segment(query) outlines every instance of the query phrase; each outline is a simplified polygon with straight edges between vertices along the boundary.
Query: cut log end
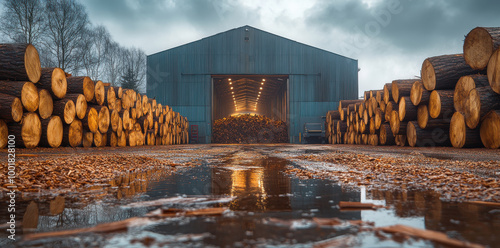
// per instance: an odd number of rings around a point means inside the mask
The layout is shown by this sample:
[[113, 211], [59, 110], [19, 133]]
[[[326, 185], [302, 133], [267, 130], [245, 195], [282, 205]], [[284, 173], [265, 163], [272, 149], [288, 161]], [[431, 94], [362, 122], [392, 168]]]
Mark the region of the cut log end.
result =
[[489, 112], [484, 118], [481, 124], [480, 129], [480, 134], [481, 140], [484, 146], [491, 149], [495, 149], [500, 148], [500, 110], [495, 110]]
[[465, 103], [465, 121], [467, 126], [472, 129], [475, 129], [479, 124], [481, 116], [481, 101], [480, 96], [477, 90], [476, 89], [472, 89], [469, 93], [469, 94]]
[[22, 127], [21, 132], [23, 143], [26, 148], [35, 148], [39, 143], [41, 138], [42, 130], [41, 122], [39, 117], [38, 114], [29, 112], [31, 113], [26, 113], [21, 122], [22, 123]]
[[430, 97], [429, 104], [428, 108], [429, 114], [432, 118], [436, 118], [440, 115], [441, 111], [441, 101], [440, 96], [437, 91], [432, 91]]
[[460, 113], [456, 111], [451, 120], [450, 127], [450, 139], [452, 146], [456, 148], [460, 148], [464, 147], [466, 140], [466, 127], [465, 120], [464, 116]]
[[488, 65], [488, 61], [490, 57], [494, 51], [494, 43], [492, 38], [490, 34], [486, 29], [481, 27], [478, 27], [471, 30], [465, 39], [463, 48], [465, 61], [474, 69], [484, 69]]
[[500, 49], [497, 49], [493, 54], [490, 59], [487, 68], [487, 73], [489, 84], [493, 91], [494, 91], [498, 94], [500, 94]]
[[29, 44], [26, 48], [25, 54], [24, 55], [24, 59], [25, 69], [28, 77], [31, 82], [36, 83], [38, 82], [41, 76], [41, 65], [39, 57], [39, 55], [36, 49], [33, 45]]
[[34, 112], [38, 110], [40, 98], [39, 100], [39, 93], [37, 88], [33, 83], [29, 82], [25, 82], [22, 88], [21, 96], [21, 100], [24, 107], [24, 108], [30, 112]]
[[106, 95], [105, 88], [103, 82], [99, 80], [95, 84], [94, 92], [95, 100], [98, 105], [103, 105], [105, 100], [105, 93]]
[[110, 116], [109, 109], [106, 107], [104, 106], [100, 109], [99, 114], [98, 121], [99, 131], [104, 134], [108, 131], [109, 126], [110, 122]]
[[55, 148], [59, 147], [61, 145], [63, 138], [63, 124], [61, 118], [58, 116], [52, 116], [46, 128], [47, 129], [42, 131], [46, 132], [46, 141], [49, 146]]
[[420, 105], [417, 110], [417, 121], [420, 128], [425, 129], [427, 125], [429, 118], [428, 108], [427, 105]]
[[66, 75], [64, 71], [62, 69], [58, 68], [54, 68], [52, 72], [51, 85], [51, 89], [55, 97], [61, 99], [65, 97], [67, 92], [67, 84]]
[[70, 145], [70, 146], [75, 147], [79, 146], [82, 142], [83, 136], [83, 129], [82, 122], [79, 120], [74, 120], [69, 127], [68, 136], [68, 141]]
[[2, 149], [6, 147], [8, 143], [8, 127], [5, 121], [4, 121], [0, 119], [0, 149]]
[[53, 110], [53, 99], [48, 90], [43, 89], [39, 91], [39, 104], [38, 111], [42, 119], [46, 119], [52, 116]]
[[23, 114], [23, 105], [20, 99], [16, 97], [15, 97], [11, 105], [11, 112], [12, 118], [15, 122], [19, 122], [22, 120]]
[[435, 71], [433, 66], [431, 62], [427, 59], [425, 60], [424, 60], [421, 71], [422, 82], [425, 88], [430, 91], [435, 89], [436, 83]]
[[65, 105], [64, 110], [64, 115], [63, 113], [64, 120], [66, 124], [70, 124], [74, 121], [76, 113], [76, 108], [74, 103], [72, 100], [68, 100]]

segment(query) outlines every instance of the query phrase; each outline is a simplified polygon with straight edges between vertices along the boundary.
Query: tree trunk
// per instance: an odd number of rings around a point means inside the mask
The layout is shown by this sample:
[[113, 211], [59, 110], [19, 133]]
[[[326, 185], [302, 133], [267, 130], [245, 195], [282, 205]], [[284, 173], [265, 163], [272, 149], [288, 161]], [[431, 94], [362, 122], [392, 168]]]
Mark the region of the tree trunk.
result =
[[47, 90], [56, 98], [60, 99], [64, 98], [67, 92], [67, 84], [66, 75], [62, 69], [58, 68], [43, 68], [39, 83], [39, 87]]
[[457, 83], [454, 92], [453, 98], [455, 111], [459, 112], [463, 114], [465, 113], [465, 103], [470, 91], [471, 90], [477, 87], [481, 87], [488, 86], [488, 81], [487, 76], [478, 74], [476, 75], [470, 75], [461, 77]]
[[88, 108], [87, 102], [84, 95], [82, 94], [68, 94], [65, 99], [69, 99], [73, 101], [75, 103], [75, 107], [76, 115], [79, 119], [83, 119], [84, 118], [87, 111], [87, 106]]
[[37, 113], [27, 112], [29, 113], [25, 113], [20, 123], [21, 124], [15, 123], [10, 123], [8, 127], [9, 129], [9, 134], [15, 135], [16, 147], [35, 148], [39, 143], [41, 138], [42, 130], [41, 122], [39, 117]]
[[94, 103], [98, 105], [103, 105], [105, 100], [106, 95], [105, 88], [103, 82], [99, 80], [95, 83], [94, 94], [94, 99], [93, 103]]
[[392, 132], [391, 128], [389, 124], [382, 124], [379, 131], [379, 143], [382, 145], [394, 145], [395, 143], [395, 138]]
[[43, 89], [39, 91], [39, 101], [38, 112], [40, 116], [40, 118], [45, 119], [50, 118], [48, 117], [52, 116], [53, 110], [53, 100], [51, 95], [49, 91], [45, 89]]
[[410, 96], [412, 87], [415, 82], [419, 81], [421, 80], [415, 79], [407, 79], [405, 80], [394, 80], [391, 85], [392, 98], [393, 98], [396, 103], [399, 103], [400, 98], [404, 96]]
[[53, 107], [53, 115], [57, 115], [58, 116], [63, 117], [64, 123], [69, 124], [70, 124], [74, 121], [76, 114], [76, 110], [74, 102], [70, 99], [61, 99], [63, 100], [56, 101], [54, 102]]
[[63, 141], [63, 145], [66, 146], [76, 147], [81, 145], [83, 136], [83, 126], [82, 121], [76, 119], [69, 125], [64, 125], [63, 130], [64, 130]]
[[394, 99], [392, 97], [392, 84], [390, 83], [388, 83], [384, 85], [383, 90], [383, 100], [387, 105], [389, 102], [390, 101], [394, 101]]
[[14, 96], [1, 93], [0, 94], [0, 119], [2, 119], [6, 122], [20, 122], [23, 116], [23, 107], [20, 99], [19, 98]]
[[7, 147], [8, 143], [8, 134], [9, 136], [8, 126], [6, 122], [4, 120], [0, 119], [0, 149]]
[[500, 94], [500, 49], [497, 49], [490, 58], [487, 69], [487, 73], [489, 84], [493, 91], [494, 91], [499, 94]]
[[500, 148], [500, 109], [491, 111], [484, 117], [480, 127], [480, 134], [481, 140], [484, 146], [491, 149], [495, 149]]
[[453, 104], [454, 106], [453, 98], [454, 90], [433, 90], [431, 94], [428, 107], [429, 114], [431, 118], [448, 118], [454, 113], [454, 109]]
[[407, 97], [401, 97], [400, 100], [398, 108], [398, 112], [400, 120], [401, 121], [413, 121], [417, 119], [417, 107], [411, 103], [411, 100]]
[[416, 121], [408, 122], [406, 137], [407, 135], [408, 144], [412, 147], [418, 146], [419, 147], [431, 147], [449, 145], [449, 126], [443, 129], [444, 128], [425, 129], [421, 129]]
[[41, 121], [42, 127], [42, 133], [40, 142], [40, 146], [56, 148], [60, 146], [62, 142], [63, 138], [63, 123], [60, 117], [58, 116], [52, 116], [51, 118], [45, 119]]
[[37, 88], [34, 84], [30, 82], [18, 81], [0, 81], [0, 92], [6, 94], [11, 95], [16, 97], [20, 97], [23, 106], [27, 111], [32, 112], [37, 111], [39, 104], [39, 93]]
[[429, 91], [436, 90], [447, 90], [454, 89], [456, 84], [460, 77], [479, 73], [481, 74], [485, 74], [485, 70], [474, 70], [468, 65], [466, 63], [462, 54], [457, 54], [453, 55], [444, 55], [435, 57], [427, 58], [423, 63], [421, 71], [421, 76], [424, 87]]
[[67, 88], [68, 88], [67, 92], [73, 94], [82, 94], [84, 95], [87, 102], [93, 102], [95, 94], [95, 85], [93, 81], [88, 77], [84, 76], [86, 77], [68, 77], [67, 80]]
[[476, 27], [468, 33], [465, 39], [463, 47], [464, 57], [467, 64], [472, 68], [477, 70], [481, 70], [486, 68], [489, 60], [494, 51], [500, 47], [500, 28], [496, 27], [490, 28], [480, 27]]
[[465, 121], [465, 117], [459, 112], [455, 112], [451, 120], [450, 125], [450, 129], [449, 133], [450, 139], [452, 146], [456, 148], [471, 147], [480, 147], [482, 144], [479, 129], [469, 129], [466, 125]]
[[27, 81], [35, 83], [39, 81], [41, 74], [41, 67], [38, 53], [35, 47], [30, 44], [0, 44], [0, 80]]
[[82, 141], [83, 147], [87, 148], [92, 147], [93, 142], [94, 138], [93, 138], [94, 136], [92, 132], [88, 131], [89, 132], [84, 132], [83, 137], [83, 143]]
[[428, 103], [430, 96], [430, 92], [425, 89], [421, 81], [416, 81], [412, 86], [410, 96], [411, 101], [413, 105], [417, 106], [421, 104], [428, 104]]
[[99, 120], [99, 114], [97, 110], [94, 107], [88, 106], [86, 115], [85, 116], [82, 120], [83, 123], [83, 127], [92, 132], [95, 133], [98, 131], [99, 125], [98, 126]]
[[492, 110], [500, 110], [500, 95], [495, 93], [489, 86], [477, 88], [471, 90], [465, 104], [465, 111], [464, 115], [466, 120], [466, 123], [469, 128], [474, 129], [478, 126], [482, 117]]

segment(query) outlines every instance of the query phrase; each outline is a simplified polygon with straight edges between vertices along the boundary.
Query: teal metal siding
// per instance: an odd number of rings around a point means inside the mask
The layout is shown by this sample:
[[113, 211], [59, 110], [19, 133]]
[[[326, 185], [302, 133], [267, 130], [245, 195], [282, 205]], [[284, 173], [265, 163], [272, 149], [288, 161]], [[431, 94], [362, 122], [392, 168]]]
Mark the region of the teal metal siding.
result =
[[[321, 121], [321, 117], [329, 110], [336, 109], [339, 100], [346, 99], [356, 99], [358, 92], [358, 65], [356, 60], [352, 59], [287, 39], [249, 26], [245, 26], [221, 33], [184, 45], [147, 56], [147, 97], [155, 97], [158, 102], [168, 105], [188, 118], [191, 124], [199, 125], [199, 131], [202, 141], [209, 143], [211, 134], [212, 93], [211, 82], [211, 75], [259, 74], [282, 75], [289, 75], [289, 122], [291, 142], [298, 142], [298, 136], [302, 129], [304, 122], [313, 121]], [[244, 39], [248, 35], [248, 42]]]

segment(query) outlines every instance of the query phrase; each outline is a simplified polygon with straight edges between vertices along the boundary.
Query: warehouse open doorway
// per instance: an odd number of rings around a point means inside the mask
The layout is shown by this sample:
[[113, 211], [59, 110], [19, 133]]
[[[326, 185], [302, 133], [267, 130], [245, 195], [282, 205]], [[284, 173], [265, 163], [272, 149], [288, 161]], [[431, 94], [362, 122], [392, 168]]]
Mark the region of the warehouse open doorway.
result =
[[[274, 121], [273, 124], [280, 127], [287, 124], [289, 119], [289, 79], [287, 75], [212, 75], [212, 142], [217, 143], [264, 143], [271, 141], [279, 136], [284, 136], [288, 141], [288, 128], [286, 128], [285, 134], [277, 133], [277, 127], [273, 128], [251, 127], [255, 130], [244, 130], [254, 133], [249, 137], [240, 139], [236, 142], [221, 142], [213, 137], [220, 137], [220, 130], [216, 129], [218, 121], [224, 118], [234, 117], [245, 115], [249, 117], [257, 115], [262, 118], [266, 117]], [[281, 142], [285, 139], [279, 139]]]

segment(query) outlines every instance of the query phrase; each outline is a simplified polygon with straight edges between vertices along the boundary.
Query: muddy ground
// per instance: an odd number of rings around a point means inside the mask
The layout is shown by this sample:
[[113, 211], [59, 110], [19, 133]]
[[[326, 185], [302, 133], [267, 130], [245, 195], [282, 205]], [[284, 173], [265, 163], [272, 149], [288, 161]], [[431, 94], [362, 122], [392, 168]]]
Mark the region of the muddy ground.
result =
[[[115, 218], [101, 218], [82, 224], [61, 225], [41, 224], [44, 220], [69, 213], [70, 209], [80, 209], [90, 207], [119, 206], [151, 199], [161, 199], [167, 196], [232, 196], [231, 201], [224, 206], [240, 216], [237, 222], [251, 224], [250, 230], [235, 234], [233, 238], [222, 238], [220, 233], [188, 225], [179, 233], [168, 233], [173, 239], [160, 238], [167, 244], [226, 246], [276, 244], [300, 244], [310, 246], [320, 246], [331, 238], [330, 248], [340, 239], [346, 239], [355, 246], [367, 246], [376, 240], [381, 246], [398, 247], [402, 243], [406, 246], [435, 245], [416, 240], [402, 241], [388, 243], [375, 232], [361, 237], [357, 233], [346, 236], [338, 231], [317, 234], [309, 232], [317, 223], [308, 218], [321, 217], [338, 217], [342, 219], [352, 219], [352, 215], [338, 214], [339, 199], [343, 197], [351, 201], [363, 201], [381, 203], [392, 210], [376, 210], [399, 217], [394, 222], [374, 221], [376, 225], [405, 223], [404, 216], [424, 216], [425, 228], [444, 232], [459, 239], [489, 246], [498, 241], [493, 232], [500, 227], [500, 217], [497, 210], [500, 199], [500, 150], [476, 149], [384, 147], [340, 145], [313, 145], [269, 144], [265, 145], [195, 145], [112, 148], [99, 148], [17, 149], [16, 154], [17, 174], [13, 185], [7, 181], [7, 154], [5, 150], [0, 155], [3, 159], [0, 174], [0, 181], [2, 205], [0, 220], [5, 224], [7, 213], [7, 190], [16, 186], [20, 211], [25, 219], [31, 203], [37, 202], [36, 215], [49, 217], [40, 217], [41, 223], [25, 222], [23, 232], [32, 233], [80, 228], [142, 215], [144, 211], [123, 214], [120, 210]], [[481, 226], [474, 235], [466, 232], [471, 228], [444, 228], [442, 217], [435, 224], [435, 206], [439, 203], [439, 216], [455, 215], [458, 208], [468, 221], [457, 218], [446, 220], [459, 225]], [[114, 242], [130, 244], [142, 243], [125, 236], [117, 239], [99, 237], [96, 246], [107, 246]], [[269, 236], [265, 233], [257, 234], [255, 220], [259, 225], [284, 227], [287, 231]], [[319, 206], [309, 206], [301, 201], [310, 198]], [[0, 244], [21, 244], [25, 246], [33, 243], [17, 243], [3, 240]], [[44, 241], [33, 245], [51, 246], [53, 241]], [[262, 213], [262, 217], [253, 217], [252, 213]], [[331, 196], [334, 187], [339, 197]], [[192, 235], [201, 234], [195, 238], [177, 235]], [[71, 246], [71, 243], [56, 243], [62, 246]], [[434, 202], [430, 206], [423, 202]], [[277, 231], [272, 227], [270, 233]]]

